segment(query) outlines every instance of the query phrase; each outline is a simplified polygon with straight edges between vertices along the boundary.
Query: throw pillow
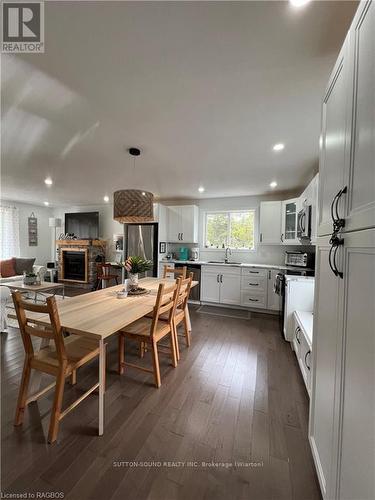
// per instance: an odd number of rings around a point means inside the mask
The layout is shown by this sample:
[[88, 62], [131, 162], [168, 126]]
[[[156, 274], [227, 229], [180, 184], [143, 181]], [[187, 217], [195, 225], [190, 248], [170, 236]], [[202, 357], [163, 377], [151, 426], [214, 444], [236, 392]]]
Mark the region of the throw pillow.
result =
[[27, 273], [31, 273], [33, 270], [33, 266], [35, 262], [36, 258], [15, 258], [15, 270], [17, 275], [22, 275], [25, 270]]
[[6, 278], [11, 277], [16, 275], [15, 266], [15, 258], [14, 258], [9, 259], [0, 261], [0, 273], [2, 278]]

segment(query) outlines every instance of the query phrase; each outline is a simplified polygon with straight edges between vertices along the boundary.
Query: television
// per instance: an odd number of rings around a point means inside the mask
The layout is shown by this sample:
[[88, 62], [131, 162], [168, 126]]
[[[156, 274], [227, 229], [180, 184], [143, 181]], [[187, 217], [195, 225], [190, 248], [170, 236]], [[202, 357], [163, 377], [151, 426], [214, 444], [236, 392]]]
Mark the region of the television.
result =
[[65, 213], [65, 233], [72, 233], [76, 236], [81, 239], [95, 239], [99, 238], [99, 212], [80, 212], [76, 213]]

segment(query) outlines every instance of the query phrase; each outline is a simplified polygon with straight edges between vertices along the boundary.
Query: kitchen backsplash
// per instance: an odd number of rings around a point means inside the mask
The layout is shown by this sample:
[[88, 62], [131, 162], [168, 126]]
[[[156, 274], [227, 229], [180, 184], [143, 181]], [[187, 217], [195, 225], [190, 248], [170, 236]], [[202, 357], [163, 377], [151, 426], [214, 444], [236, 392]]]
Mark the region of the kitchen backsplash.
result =
[[[267, 264], [284, 264], [285, 251], [304, 251], [312, 253], [315, 253], [315, 246], [283, 246], [264, 245], [256, 247], [258, 248], [254, 251], [237, 251], [233, 250], [230, 259], [237, 262]], [[216, 260], [224, 260], [225, 256], [225, 250], [202, 250], [201, 248], [199, 260], [205, 261]], [[198, 245], [186, 244], [182, 245], [169, 243], [167, 248], [169, 252], [173, 253], [178, 260], [179, 248], [182, 246], [190, 249]]]

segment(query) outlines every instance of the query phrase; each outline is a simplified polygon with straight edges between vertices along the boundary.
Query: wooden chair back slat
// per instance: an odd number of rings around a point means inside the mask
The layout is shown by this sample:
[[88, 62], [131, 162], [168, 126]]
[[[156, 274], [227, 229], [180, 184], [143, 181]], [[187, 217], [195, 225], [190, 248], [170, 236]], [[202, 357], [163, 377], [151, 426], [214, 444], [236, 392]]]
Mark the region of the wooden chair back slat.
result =
[[[55, 297], [47, 297], [46, 304], [40, 305], [34, 304], [23, 299], [21, 293], [17, 291], [12, 293], [13, 300], [26, 355], [30, 358], [34, 357], [34, 352], [31, 337], [48, 338], [54, 340], [57, 356], [60, 364], [65, 366], [67, 359], [63, 335], [58, 313]], [[26, 311], [31, 311], [41, 313], [48, 314], [50, 318], [51, 328], [45, 330], [28, 324], [28, 319], [26, 315]]]
[[159, 318], [162, 314], [169, 312], [168, 319], [170, 323], [172, 322], [173, 314], [176, 306], [179, 290], [181, 280], [179, 278], [174, 285], [166, 287], [167, 286], [163, 283], [160, 284], [158, 290], [156, 302], [154, 309], [153, 319], [151, 327], [151, 338], [154, 335], [158, 324]]
[[167, 274], [172, 274], [176, 277], [180, 277], [184, 279], [186, 278], [187, 271], [187, 267], [185, 266], [176, 268], [174, 267], [170, 267], [168, 265], [164, 266], [163, 278], [167, 278]]
[[186, 308], [189, 297], [193, 278], [193, 273], [189, 273], [189, 277], [181, 281], [178, 300], [177, 303], [177, 307], [180, 309], [185, 309], [185, 306]]

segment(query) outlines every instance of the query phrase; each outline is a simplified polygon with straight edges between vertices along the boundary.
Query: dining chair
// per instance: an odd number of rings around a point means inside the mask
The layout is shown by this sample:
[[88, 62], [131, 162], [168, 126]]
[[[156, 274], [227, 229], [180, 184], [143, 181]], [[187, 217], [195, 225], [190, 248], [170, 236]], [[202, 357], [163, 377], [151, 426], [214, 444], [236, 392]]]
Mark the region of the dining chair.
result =
[[169, 267], [167, 264], [165, 267], [164, 265], [163, 277], [164, 279], [168, 277], [168, 275], [173, 274], [174, 277], [180, 277], [184, 279], [186, 278], [187, 272], [187, 268], [186, 266], [175, 268], [177, 267]]
[[[187, 312], [188, 305], [188, 301], [190, 293], [193, 277], [193, 273], [189, 273], [188, 277], [180, 280], [179, 295], [177, 299], [177, 304], [174, 312], [173, 321], [174, 332], [175, 336], [176, 352], [177, 362], [180, 358], [179, 344], [178, 337], [178, 327], [183, 321], [184, 327], [184, 332], [183, 336], [185, 337], [186, 346], [190, 348], [191, 340], [191, 336], [189, 327], [188, 316], [188, 310]], [[162, 315], [160, 320], [164, 320], [168, 319]]]
[[99, 263], [97, 265], [97, 280], [95, 288], [95, 290], [97, 290], [101, 287], [103, 287], [103, 282], [105, 282], [106, 286], [111, 280], [115, 280], [117, 286], [118, 284], [118, 276], [115, 274], [111, 274], [111, 270], [112, 268], [111, 264]]
[[[62, 412], [62, 404], [65, 381], [66, 377], [71, 376], [72, 385], [76, 382], [76, 370], [99, 355], [99, 347], [96, 340], [71, 334], [70, 336], [64, 338], [59, 318], [55, 296], [48, 297], [45, 304], [39, 305], [25, 301], [19, 291], [12, 293], [13, 300], [25, 351], [25, 358], [14, 423], [15, 426], [22, 425], [26, 407], [54, 387], [55, 391], [48, 435], [48, 442], [53, 443], [57, 438], [59, 423], [65, 416], [90, 394], [99, 387], [99, 382], [94, 385]], [[28, 396], [29, 383], [32, 369], [54, 376], [56, 381], [35, 394]], [[50, 319], [50, 327], [40, 327], [30, 324], [25, 311], [48, 314]], [[50, 345], [42, 346], [38, 352], [34, 351], [32, 338], [39, 338]]]
[[[163, 282], [159, 285], [155, 304], [152, 317], [145, 316], [119, 331], [119, 340], [118, 347], [119, 351], [118, 366], [119, 374], [123, 374], [126, 366], [134, 368], [154, 374], [155, 384], [158, 389], [161, 384], [160, 370], [158, 352], [170, 355], [173, 367], [177, 367], [177, 358], [173, 322], [174, 312], [177, 306], [181, 279], [169, 286]], [[143, 346], [149, 346], [152, 353], [153, 365], [152, 369], [132, 363], [125, 362], [125, 337], [137, 341]], [[169, 335], [170, 346], [168, 350], [158, 348], [158, 342]], [[160, 318], [163, 315], [167, 318], [166, 321], [161, 321]]]

